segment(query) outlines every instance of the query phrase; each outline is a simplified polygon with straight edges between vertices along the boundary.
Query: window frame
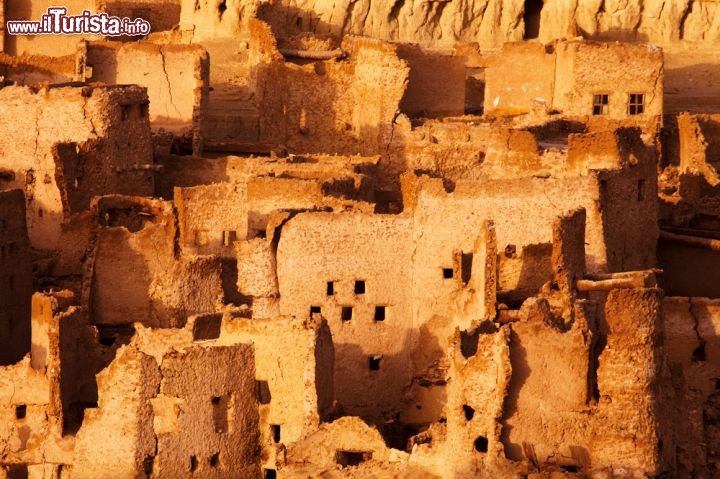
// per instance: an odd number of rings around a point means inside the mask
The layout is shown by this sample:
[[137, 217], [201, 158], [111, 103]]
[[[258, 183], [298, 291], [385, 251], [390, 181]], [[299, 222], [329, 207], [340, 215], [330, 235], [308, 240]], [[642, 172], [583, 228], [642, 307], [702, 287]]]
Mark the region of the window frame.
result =
[[632, 116], [641, 115], [645, 113], [644, 106], [644, 99], [645, 93], [628, 93], [628, 104], [627, 113]]
[[594, 93], [592, 101], [592, 116], [601, 116], [609, 114], [609, 93]]

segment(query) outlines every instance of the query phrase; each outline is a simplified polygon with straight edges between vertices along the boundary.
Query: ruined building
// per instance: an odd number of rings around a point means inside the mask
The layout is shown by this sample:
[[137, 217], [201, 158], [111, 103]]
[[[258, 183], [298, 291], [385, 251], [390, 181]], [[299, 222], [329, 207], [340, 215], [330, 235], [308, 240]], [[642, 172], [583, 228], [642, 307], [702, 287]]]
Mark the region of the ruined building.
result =
[[49, 0], [1, 1], [0, 89], [0, 479], [167, 478], [708, 478], [720, 475], [720, 90], [714, 81], [719, 73], [720, 4], [710, 1], [467, 0], [408, 2], [322, 2], [219, 0], [68, 0], [65, 13], [147, 20], [149, 35], [18, 34], [12, 22], [40, 20], [55, 3]]

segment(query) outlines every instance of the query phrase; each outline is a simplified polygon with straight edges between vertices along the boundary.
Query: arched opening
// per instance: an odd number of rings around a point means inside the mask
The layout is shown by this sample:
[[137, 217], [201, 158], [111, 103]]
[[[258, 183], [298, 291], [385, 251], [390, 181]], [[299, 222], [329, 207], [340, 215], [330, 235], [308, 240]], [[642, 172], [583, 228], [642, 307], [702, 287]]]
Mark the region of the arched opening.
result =
[[539, 35], [541, 11], [543, 6], [543, 0], [525, 0], [523, 19], [525, 27], [524, 34], [524, 38], [525, 40], [538, 38]]

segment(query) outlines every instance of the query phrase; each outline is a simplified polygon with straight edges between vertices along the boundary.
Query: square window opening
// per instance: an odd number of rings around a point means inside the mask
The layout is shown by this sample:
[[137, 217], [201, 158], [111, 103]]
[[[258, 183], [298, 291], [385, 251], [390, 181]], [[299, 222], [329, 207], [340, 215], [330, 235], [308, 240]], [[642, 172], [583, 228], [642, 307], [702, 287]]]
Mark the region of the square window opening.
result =
[[380, 370], [380, 364], [382, 359], [382, 355], [377, 355], [369, 357], [369, 370], [372, 371], [376, 371]]
[[264, 472], [264, 479], [277, 479], [277, 474], [276, 470], [272, 469], [265, 469]]
[[271, 393], [268, 382], [264, 380], [256, 380], [256, 387], [257, 399], [260, 404], [269, 404], [271, 401]]
[[27, 406], [24, 404], [20, 404], [22, 405], [17, 405], [15, 409], [15, 413], [16, 419], [20, 420], [26, 418], [27, 412]]
[[628, 111], [628, 115], [638, 115], [644, 113], [644, 94], [640, 93], [635, 93], [633, 94], [629, 94]]
[[595, 94], [593, 97], [593, 109], [592, 111], [593, 115], [605, 115], [609, 113], [609, 94]]
[[355, 283], [354, 289], [354, 293], [357, 295], [365, 294], [366, 290], [365, 280], [356, 280]]
[[372, 458], [372, 452], [356, 451], [336, 451], [336, 463], [342, 467], [357, 466], [362, 463]]
[[443, 279], [451, 279], [454, 277], [454, 273], [452, 268], [444, 268], [442, 269]]
[[349, 306], [343, 306], [341, 310], [341, 320], [344, 321], [349, 321], [352, 319], [353, 313], [353, 308]]
[[375, 309], [374, 321], [379, 322], [386, 320], [386, 307], [384, 306], [376, 306]]
[[321, 314], [321, 307], [319, 306], [311, 306], [310, 309], [310, 316], [314, 315], [315, 314]]
[[280, 443], [281, 437], [281, 426], [276, 424], [272, 424], [271, 427], [273, 442], [277, 444]]

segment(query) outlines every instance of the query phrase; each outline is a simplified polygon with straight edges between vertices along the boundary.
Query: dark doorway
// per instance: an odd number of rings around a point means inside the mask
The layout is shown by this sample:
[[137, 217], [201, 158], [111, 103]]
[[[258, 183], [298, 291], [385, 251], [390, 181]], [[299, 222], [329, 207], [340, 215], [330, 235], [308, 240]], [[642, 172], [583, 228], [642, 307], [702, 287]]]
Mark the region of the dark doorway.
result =
[[525, 27], [524, 36], [525, 40], [538, 38], [539, 35], [541, 11], [543, 6], [543, 0], [526, 0], [525, 2], [523, 18]]

